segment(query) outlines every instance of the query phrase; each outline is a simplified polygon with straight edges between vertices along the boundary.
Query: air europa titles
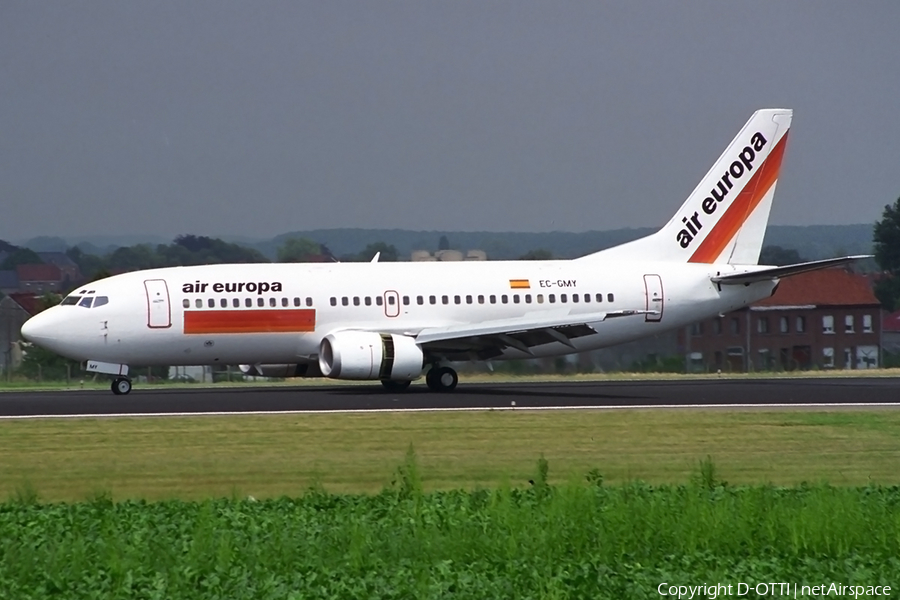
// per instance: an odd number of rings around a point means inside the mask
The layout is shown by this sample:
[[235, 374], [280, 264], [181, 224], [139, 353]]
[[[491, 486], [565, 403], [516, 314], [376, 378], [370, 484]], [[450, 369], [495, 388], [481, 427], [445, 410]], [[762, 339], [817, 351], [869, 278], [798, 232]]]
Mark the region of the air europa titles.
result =
[[[708, 215], [712, 215], [742, 177], [748, 174], [752, 171], [757, 154], [766, 146], [767, 141], [761, 132], [756, 132], [752, 137], [749, 145], [745, 146], [738, 155], [738, 159], [732, 162], [720, 179], [701, 203], [702, 212]], [[688, 248], [703, 227], [702, 218], [699, 212], [694, 212], [693, 215], [681, 217], [685, 227], [678, 232], [676, 239], [682, 248]]]
[[247, 282], [225, 283], [218, 282], [210, 284], [203, 282], [197, 281], [194, 283], [185, 283], [182, 288], [182, 292], [186, 294], [195, 293], [206, 293], [211, 285], [211, 291], [215, 293], [239, 293], [244, 292], [262, 294], [269, 292], [282, 292], [282, 282]]

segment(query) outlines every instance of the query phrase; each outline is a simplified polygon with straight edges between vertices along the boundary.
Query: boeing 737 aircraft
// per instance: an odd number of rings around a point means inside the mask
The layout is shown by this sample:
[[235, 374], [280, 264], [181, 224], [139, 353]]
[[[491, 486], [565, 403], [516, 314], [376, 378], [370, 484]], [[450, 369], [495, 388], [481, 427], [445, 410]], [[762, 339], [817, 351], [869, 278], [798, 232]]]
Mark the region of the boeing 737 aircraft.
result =
[[790, 109], [768, 109], [756, 111], [670, 221], [653, 235], [573, 260], [539, 261], [213, 265], [156, 269], [119, 275], [88, 284], [25, 323], [21, 331], [24, 339], [69, 358], [85, 362], [86, 371], [113, 375], [112, 392], [130, 393], [129, 365], [241, 365], [244, 372], [267, 376], [323, 376], [335, 379], [378, 380], [389, 390], [402, 391], [423, 374], [431, 391], [453, 391], [458, 381], [453, 362], [554, 356], [610, 346], [679, 327], [750, 304], [773, 293], [781, 277], [849, 262], [864, 257], [845, 257], [781, 267], [757, 266], [792, 117]]

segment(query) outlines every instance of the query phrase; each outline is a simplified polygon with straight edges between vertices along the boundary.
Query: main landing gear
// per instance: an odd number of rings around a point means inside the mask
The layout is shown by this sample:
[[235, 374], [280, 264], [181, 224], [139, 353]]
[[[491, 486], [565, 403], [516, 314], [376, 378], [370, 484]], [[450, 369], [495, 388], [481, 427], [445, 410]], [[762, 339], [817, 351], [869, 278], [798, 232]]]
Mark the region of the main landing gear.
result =
[[455, 370], [449, 367], [436, 365], [430, 369], [426, 375], [426, 383], [429, 389], [436, 392], [449, 392], [455, 389], [458, 383], [458, 376]]
[[113, 380], [111, 386], [112, 392], [116, 395], [126, 395], [131, 392], [132, 386], [131, 381], [126, 378], [118, 377]]

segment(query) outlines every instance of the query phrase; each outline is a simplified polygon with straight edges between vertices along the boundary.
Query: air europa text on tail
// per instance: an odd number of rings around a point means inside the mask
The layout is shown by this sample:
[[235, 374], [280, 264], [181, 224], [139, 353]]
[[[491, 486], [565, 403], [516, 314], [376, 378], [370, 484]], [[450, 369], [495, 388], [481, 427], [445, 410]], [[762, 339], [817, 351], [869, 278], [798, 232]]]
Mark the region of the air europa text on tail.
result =
[[[702, 213], [706, 215], [712, 215], [739, 181], [743, 177], [752, 171], [757, 155], [766, 145], [767, 141], [761, 132], [757, 132], [750, 138], [750, 143], [741, 150], [737, 159], [733, 161], [701, 204]], [[699, 232], [703, 227], [703, 216], [697, 211], [691, 215], [682, 217], [684, 228], [677, 233], [676, 239], [682, 248], [688, 248]]]

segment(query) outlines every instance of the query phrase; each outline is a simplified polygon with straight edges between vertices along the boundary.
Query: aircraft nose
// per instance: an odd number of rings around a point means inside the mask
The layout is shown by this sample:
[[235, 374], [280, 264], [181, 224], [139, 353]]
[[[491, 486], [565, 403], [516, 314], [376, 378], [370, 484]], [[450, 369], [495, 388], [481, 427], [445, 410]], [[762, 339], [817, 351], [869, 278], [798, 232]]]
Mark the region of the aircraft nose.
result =
[[21, 328], [21, 335], [26, 341], [40, 345], [44, 342], [49, 341], [53, 339], [52, 333], [54, 329], [48, 319], [46, 313], [39, 313], [26, 321]]

